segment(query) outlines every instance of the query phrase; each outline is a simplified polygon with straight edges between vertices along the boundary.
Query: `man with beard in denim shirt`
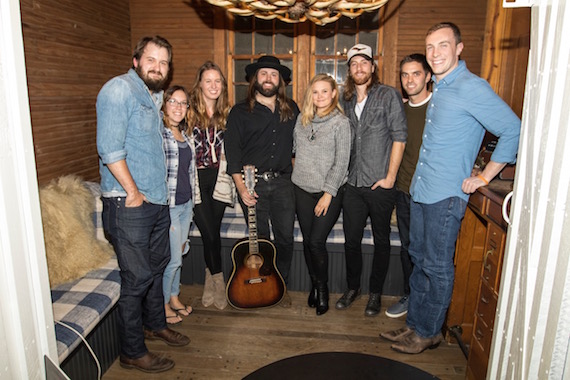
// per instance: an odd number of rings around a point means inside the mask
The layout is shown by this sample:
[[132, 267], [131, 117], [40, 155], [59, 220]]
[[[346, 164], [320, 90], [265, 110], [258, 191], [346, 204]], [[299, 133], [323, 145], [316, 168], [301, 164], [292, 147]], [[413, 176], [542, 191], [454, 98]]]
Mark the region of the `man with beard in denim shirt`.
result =
[[167, 201], [166, 166], [162, 142], [162, 124], [161, 109], [163, 97], [162, 89], [167, 79], [171, 63], [171, 45], [161, 36], [141, 38], [134, 51], [133, 67], [125, 74], [113, 78], [102, 87], [97, 99], [97, 148], [99, 153], [103, 209], [102, 219], [105, 235], [115, 249], [121, 273], [121, 291], [118, 303], [121, 350], [120, 365], [126, 368], [135, 368], [145, 372], [163, 372], [175, 366], [173, 361], [148, 352], [144, 339], [160, 339], [173, 346], [181, 346], [190, 343], [188, 337], [168, 328], [166, 324], [162, 286], [163, 271], [170, 259], [169, 235], [170, 219]]

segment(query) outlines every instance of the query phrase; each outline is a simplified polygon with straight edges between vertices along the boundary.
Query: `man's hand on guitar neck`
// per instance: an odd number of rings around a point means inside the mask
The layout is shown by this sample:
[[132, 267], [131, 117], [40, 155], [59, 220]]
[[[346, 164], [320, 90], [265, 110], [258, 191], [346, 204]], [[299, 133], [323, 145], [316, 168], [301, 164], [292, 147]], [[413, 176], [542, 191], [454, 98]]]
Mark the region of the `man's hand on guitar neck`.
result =
[[242, 200], [246, 206], [252, 206], [256, 205], [258, 196], [255, 191], [251, 195], [246, 187], [241, 173], [234, 173], [232, 177], [236, 185], [236, 189]]

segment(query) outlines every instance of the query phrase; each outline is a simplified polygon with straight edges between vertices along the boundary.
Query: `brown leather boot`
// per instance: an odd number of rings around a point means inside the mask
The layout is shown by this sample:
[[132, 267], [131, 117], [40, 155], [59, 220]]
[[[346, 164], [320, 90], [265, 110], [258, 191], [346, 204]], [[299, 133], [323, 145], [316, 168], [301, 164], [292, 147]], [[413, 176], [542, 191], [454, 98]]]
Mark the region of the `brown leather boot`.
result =
[[203, 292], [202, 299], [202, 303], [204, 307], [208, 307], [212, 305], [214, 302], [214, 293], [215, 291], [213, 279], [211, 274], [208, 268], [206, 268], [205, 271], [205, 279]]
[[121, 354], [120, 361], [120, 366], [127, 369], [137, 369], [144, 372], [151, 373], [156, 373], [165, 371], [169, 370], [174, 367], [174, 362], [170, 359], [159, 356], [151, 352], [147, 352], [145, 355], [139, 358], [135, 359], [128, 358], [122, 355]]
[[220, 272], [213, 275], [212, 276], [213, 281], [214, 285], [214, 305], [219, 309], [223, 309], [227, 306], [226, 291], [226, 286], [223, 275], [223, 272]]

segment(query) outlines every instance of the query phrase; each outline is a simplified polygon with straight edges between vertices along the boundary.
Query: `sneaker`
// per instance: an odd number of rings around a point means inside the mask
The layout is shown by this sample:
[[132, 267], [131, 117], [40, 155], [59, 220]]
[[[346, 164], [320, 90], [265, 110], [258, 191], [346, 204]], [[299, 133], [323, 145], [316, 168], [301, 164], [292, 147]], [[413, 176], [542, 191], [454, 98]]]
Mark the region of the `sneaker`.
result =
[[388, 307], [385, 313], [388, 317], [393, 318], [397, 318], [406, 315], [408, 311], [409, 297], [410, 296], [403, 296], [398, 302]]

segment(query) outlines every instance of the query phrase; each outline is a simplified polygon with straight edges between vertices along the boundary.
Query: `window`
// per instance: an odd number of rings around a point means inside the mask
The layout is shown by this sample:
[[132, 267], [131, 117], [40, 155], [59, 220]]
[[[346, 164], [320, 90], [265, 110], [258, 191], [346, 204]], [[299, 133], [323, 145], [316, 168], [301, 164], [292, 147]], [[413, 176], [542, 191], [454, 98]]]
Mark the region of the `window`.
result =
[[381, 68], [381, 58], [378, 53], [379, 41], [380, 12], [363, 13], [355, 19], [341, 17], [337, 22], [323, 26], [317, 26], [311, 23], [291, 24], [276, 20], [264, 20], [253, 17], [233, 17], [233, 27], [231, 27], [228, 41], [230, 54], [228, 65], [229, 91], [230, 99], [235, 103], [246, 98], [248, 85], [245, 79], [245, 66], [256, 61], [260, 56], [269, 54], [278, 57], [282, 64], [292, 69], [292, 81], [287, 87], [287, 94], [299, 103], [311, 77], [318, 73], [329, 73], [341, 86], [347, 76], [346, 53], [355, 43], [363, 43], [371, 46], [379, 68]]
[[337, 22], [323, 26], [314, 26], [313, 51], [312, 62], [313, 70], [310, 75], [313, 76], [318, 73], [327, 73], [335, 78], [338, 84], [344, 83], [347, 74], [346, 59], [346, 53], [353, 46], [358, 43], [362, 43], [372, 47], [373, 55], [377, 58], [379, 19], [379, 12], [373, 12], [371, 13], [364, 13], [359, 17], [352, 19], [345, 17], [341, 17]]
[[[229, 51], [233, 51], [230, 78], [233, 78], [233, 98], [234, 104], [239, 101], [245, 99], [247, 94], [248, 84], [245, 79], [245, 67], [249, 64], [256, 61], [261, 55], [273, 55], [280, 59], [282, 65], [286, 66], [292, 70], [296, 65], [296, 60], [294, 55], [296, 26], [294, 24], [290, 24], [275, 20], [263, 20], [250, 16], [252, 17], [235, 17], [233, 22], [234, 24], [233, 31], [234, 38], [229, 40], [232, 45]], [[293, 97], [293, 93], [292, 82], [287, 87], [287, 93], [289, 97]]]

